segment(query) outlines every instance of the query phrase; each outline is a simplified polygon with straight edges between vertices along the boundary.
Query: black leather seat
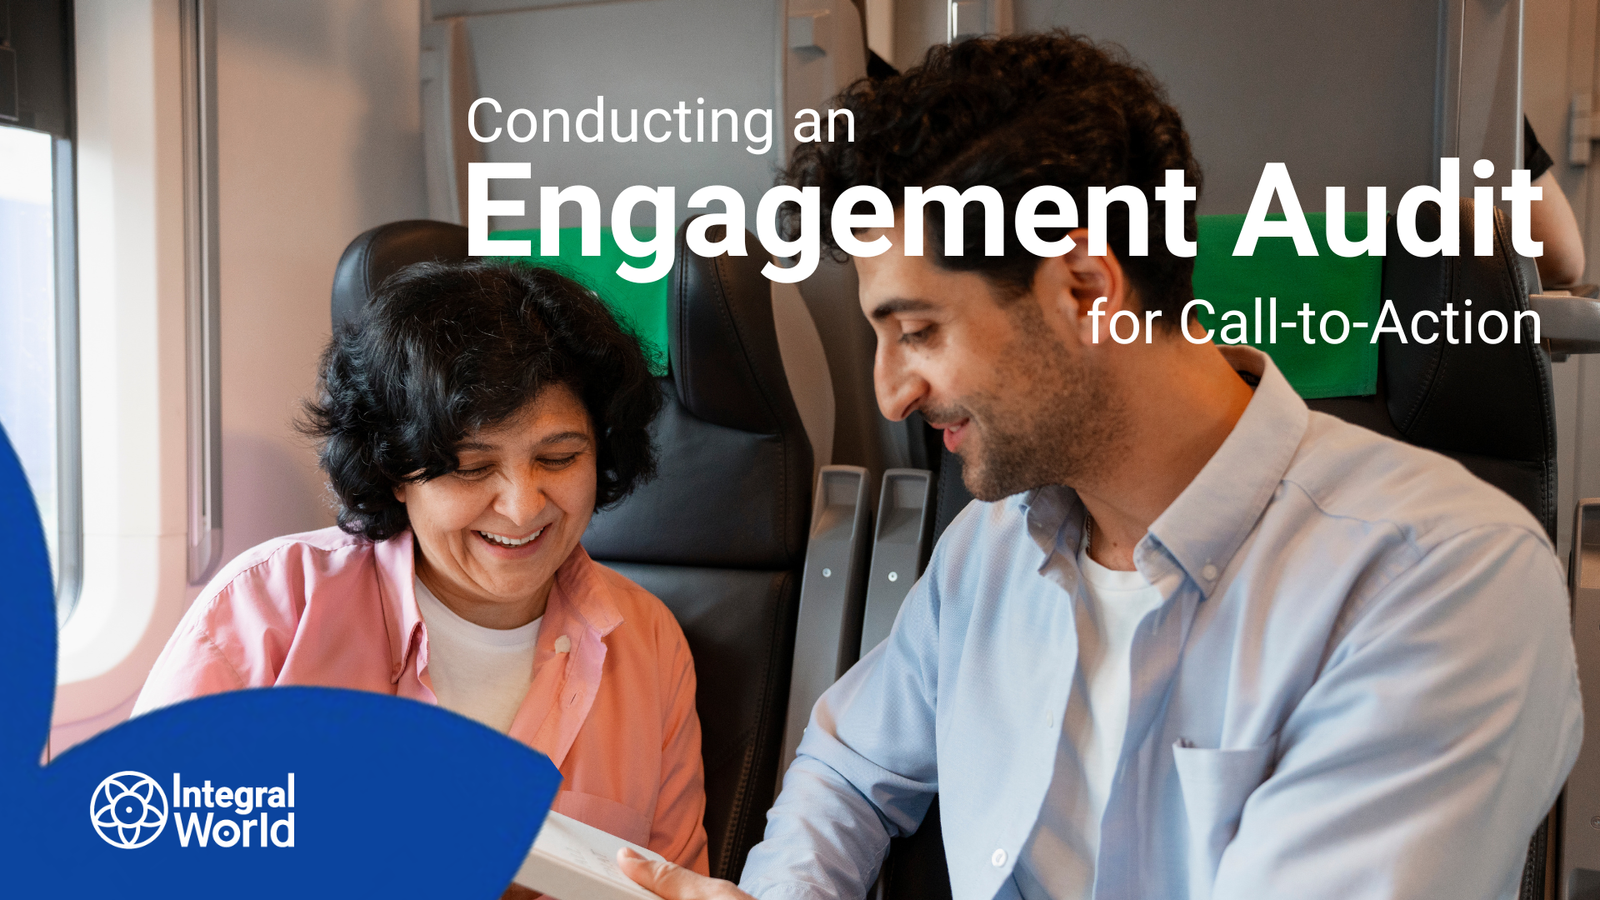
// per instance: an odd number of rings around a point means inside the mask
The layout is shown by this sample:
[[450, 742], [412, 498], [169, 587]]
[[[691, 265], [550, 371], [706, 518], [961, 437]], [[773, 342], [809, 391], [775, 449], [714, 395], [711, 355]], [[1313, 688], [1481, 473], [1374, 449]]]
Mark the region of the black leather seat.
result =
[[[660, 475], [616, 507], [595, 516], [582, 542], [590, 554], [656, 594], [676, 614], [693, 652], [698, 681], [697, 708], [702, 726], [707, 800], [706, 819], [712, 875], [737, 880], [749, 850], [760, 838], [774, 789], [792, 656], [798, 595], [810, 512], [812, 450], [786, 382], [775, 333], [769, 284], [759, 271], [766, 260], [760, 256], [701, 258], [688, 251], [680, 228], [669, 286], [669, 375], [660, 381], [668, 401], [653, 430], [660, 453]], [[372, 289], [395, 270], [416, 261], [466, 259], [466, 229], [438, 222], [416, 221], [384, 225], [359, 236], [344, 253], [334, 281], [334, 325], [358, 317]]]
[[406, 220], [382, 225], [364, 232], [348, 245], [337, 264], [333, 283], [331, 307], [332, 325], [336, 332], [343, 323], [360, 321], [372, 294], [385, 278], [407, 265], [425, 261], [462, 261], [468, 258], [467, 230], [461, 226], [430, 220]]
[[[1400, 440], [1443, 453], [1521, 502], [1544, 526], [1553, 543], [1556, 536], [1556, 443], [1550, 359], [1544, 347], [1529, 342], [1492, 344], [1403, 343], [1390, 333], [1380, 340], [1378, 391], [1373, 396], [1312, 399], [1308, 406]], [[1506, 218], [1497, 211], [1494, 255], [1414, 258], [1404, 252], [1391, 217], [1381, 289], [1407, 327], [1418, 309], [1441, 310], [1448, 301], [1459, 311], [1470, 298], [1476, 314], [1497, 309], [1511, 322], [1515, 312], [1529, 310], [1529, 294], [1538, 290], [1531, 262], [1513, 254]], [[884, 869], [882, 897], [892, 900], [937, 900], [951, 897], [936, 802], [916, 834], [894, 841]], [[934, 504], [934, 540], [972, 499], [961, 480], [961, 460], [944, 449], [930, 428], [928, 436], [930, 459], [938, 459]], [[1547, 822], [1531, 841], [1520, 897], [1529, 900], [1544, 897]], [[1419, 210], [1418, 231], [1424, 238], [1438, 236], [1438, 207], [1426, 204]], [[1459, 210], [1461, 235], [1473, 234], [1473, 202], [1463, 198]]]

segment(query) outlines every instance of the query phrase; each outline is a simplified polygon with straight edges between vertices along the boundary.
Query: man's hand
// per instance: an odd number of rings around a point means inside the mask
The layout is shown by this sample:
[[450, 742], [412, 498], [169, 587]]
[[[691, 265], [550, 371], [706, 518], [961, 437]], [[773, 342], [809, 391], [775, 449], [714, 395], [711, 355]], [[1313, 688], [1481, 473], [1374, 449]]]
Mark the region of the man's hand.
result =
[[630, 879], [667, 900], [755, 900], [751, 896], [741, 891], [732, 883], [703, 876], [668, 862], [655, 862], [638, 855], [628, 848], [622, 848], [617, 855], [618, 865]]

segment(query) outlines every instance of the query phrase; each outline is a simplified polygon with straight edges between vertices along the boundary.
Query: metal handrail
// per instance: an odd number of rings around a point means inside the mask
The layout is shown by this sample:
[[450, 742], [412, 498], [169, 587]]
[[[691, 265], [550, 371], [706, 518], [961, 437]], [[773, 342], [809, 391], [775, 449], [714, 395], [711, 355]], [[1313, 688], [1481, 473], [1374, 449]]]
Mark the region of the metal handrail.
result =
[[205, 582], [219, 566], [222, 548], [222, 499], [220, 368], [220, 326], [216, 64], [216, 0], [183, 0], [181, 11], [183, 50], [187, 385], [187, 527], [188, 575], [191, 585]]

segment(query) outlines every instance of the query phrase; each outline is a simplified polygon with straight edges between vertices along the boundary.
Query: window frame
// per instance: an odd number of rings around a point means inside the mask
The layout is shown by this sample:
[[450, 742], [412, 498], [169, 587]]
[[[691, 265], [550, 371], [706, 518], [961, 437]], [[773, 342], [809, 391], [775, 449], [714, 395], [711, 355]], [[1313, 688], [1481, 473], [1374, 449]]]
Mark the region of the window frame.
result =
[[53, 218], [56, 354], [56, 446], [57, 536], [56, 609], [58, 628], [72, 615], [81, 593], [83, 556], [82, 454], [78, 318], [76, 198], [76, 131], [75, 12], [72, 0], [42, 0], [21, 4], [0, 0], [0, 64], [10, 65], [12, 97], [0, 97], [0, 124], [49, 134], [52, 140]]

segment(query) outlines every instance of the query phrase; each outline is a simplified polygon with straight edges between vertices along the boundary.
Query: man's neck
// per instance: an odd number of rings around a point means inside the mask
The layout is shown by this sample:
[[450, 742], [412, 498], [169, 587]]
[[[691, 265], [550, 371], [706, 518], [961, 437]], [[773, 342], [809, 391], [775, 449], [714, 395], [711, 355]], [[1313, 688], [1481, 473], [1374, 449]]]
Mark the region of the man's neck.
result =
[[1073, 484], [1093, 520], [1092, 559], [1108, 568], [1133, 571], [1133, 550], [1152, 524], [1189, 485], [1230, 434], [1252, 398], [1252, 391], [1213, 344], [1191, 345], [1174, 335], [1143, 353], [1130, 355], [1116, 379], [1128, 426], [1124, 438], [1090, 476]]

